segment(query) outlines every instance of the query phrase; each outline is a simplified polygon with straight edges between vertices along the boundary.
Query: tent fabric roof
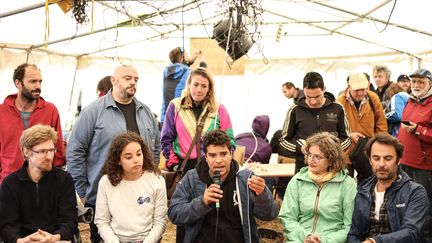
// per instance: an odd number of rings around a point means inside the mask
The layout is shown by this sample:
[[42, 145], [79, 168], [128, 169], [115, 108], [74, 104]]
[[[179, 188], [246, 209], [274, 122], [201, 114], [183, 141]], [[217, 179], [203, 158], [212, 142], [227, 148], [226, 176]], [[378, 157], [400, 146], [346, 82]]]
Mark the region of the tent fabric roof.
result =
[[[383, 0], [379, 1], [373, 0], [261, 0], [261, 5], [263, 9], [261, 31], [262, 39], [260, 43], [263, 48], [265, 57], [270, 59], [287, 58], [306, 58], [359, 55], [374, 55], [391, 52], [404, 54], [416, 58], [422, 58], [422, 53], [430, 51], [432, 42], [432, 16], [430, 12], [432, 2], [425, 0]], [[228, 15], [220, 5], [228, 0], [217, 0], [185, 1], [181, 0], [159, 1], [96, 1], [94, 3], [94, 14], [92, 19], [91, 1], [88, 2], [87, 14], [92, 20], [85, 24], [77, 24], [70, 11], [66, 14], [55, 4], [49, 5], [49, 37], [47, 50], [58, 53], [75, 56], [88, 55], [106, 57], [125, 57], [133, 59], [162, 60], [166, 55], [160, 55], [158, 46], [174, 46], [180, 42], [182, 38], [211, 37], [214, 24]], [[47, 15], [43, 2], [36, 3], [26, 0], [0, 1], [0, 45], [4, 47], [13, 47], [39, 49], [44, 49], [45, 22]], [[262, 59], [256, 45], [247, 53], [250, 59]], [[280, 25], [282, 29], [282, 35], [279, 42], [276, 42], [276, 33]]]

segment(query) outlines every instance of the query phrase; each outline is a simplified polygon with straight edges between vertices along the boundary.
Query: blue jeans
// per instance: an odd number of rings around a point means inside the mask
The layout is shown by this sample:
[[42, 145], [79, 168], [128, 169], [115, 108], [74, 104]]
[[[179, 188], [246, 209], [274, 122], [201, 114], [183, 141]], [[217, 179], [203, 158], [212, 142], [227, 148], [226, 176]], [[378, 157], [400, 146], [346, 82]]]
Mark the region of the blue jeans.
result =
[[432, 171], [430, 170], [423, 170], [411, 167], [406, 165], [400, 164], [400, 168], [404, 171], [416, 182], [422, 185], [426, 190], [428, 195], [429, 201], [430, 205], [431, 204], [429, 212], [429, 217], [428, 238], [430, 241], [427, 242], [432, 242]]

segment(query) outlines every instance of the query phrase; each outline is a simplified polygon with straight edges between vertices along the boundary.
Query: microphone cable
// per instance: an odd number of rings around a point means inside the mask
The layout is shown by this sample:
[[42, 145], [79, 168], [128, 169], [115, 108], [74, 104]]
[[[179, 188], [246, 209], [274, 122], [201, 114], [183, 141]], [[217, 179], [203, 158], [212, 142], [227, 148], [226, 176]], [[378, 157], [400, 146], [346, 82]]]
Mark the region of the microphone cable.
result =
[[215, 228], [216, 227], [215, 229], [214, 242], [217, 243], [218, 226], [219, 220], [219, 209], [220, 208], [216, 207], [216, 224]]

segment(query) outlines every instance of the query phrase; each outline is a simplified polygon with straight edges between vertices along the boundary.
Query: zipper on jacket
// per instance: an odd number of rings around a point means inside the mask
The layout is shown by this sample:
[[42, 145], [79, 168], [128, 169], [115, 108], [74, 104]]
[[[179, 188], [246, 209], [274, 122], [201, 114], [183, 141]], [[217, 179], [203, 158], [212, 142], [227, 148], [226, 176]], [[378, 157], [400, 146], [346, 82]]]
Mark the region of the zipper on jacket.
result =
[[315, 232], [318, 220], [318, 206], [320, 194], [320, 192], [322, 188], [323, 187], [319, 187], [319, 189], [318, 189], [314, 205], [314, 220], [313, 222], [311, 234], [313, 234]]
[[39, 205], [39, 190], [38, 183], [36, 183], [36, 205], [40, 206]]

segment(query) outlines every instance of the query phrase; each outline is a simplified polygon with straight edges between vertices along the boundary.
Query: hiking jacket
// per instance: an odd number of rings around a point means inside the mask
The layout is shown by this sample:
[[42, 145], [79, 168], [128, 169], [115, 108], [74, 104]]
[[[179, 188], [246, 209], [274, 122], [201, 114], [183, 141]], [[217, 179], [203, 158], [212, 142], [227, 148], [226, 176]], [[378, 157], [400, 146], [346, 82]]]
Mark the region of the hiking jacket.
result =
[[[426, 230], [429, 206], [429, 201], [426, 190], [420, 184], [416, 183], [404, 172], [400, 170], [398, 172], [398, 179], [386, 190], [385, 195], [387, 198], [387, 212], [390, 223], [391, 233], [378, 235], [372, 238], [378, 243], [384, 243], [388, 242], [397, 243], [415, 242], [420, 243], [427, 243], [423, 237]], [[369, 215], [371, 207], [371, 195], [377, 182], [376, 176], [372, 176], [362, 182], [358, 187], [358, 192], [355, 201], [355, 208], [352, 219], [352, 225], [348, 237], [348, 242], [361, 242], [368, 238], [369, 228]]]
[[304, 242], [305, 238], [310, 234], [315, 234], [319, 236], [322, 243], [327, 243], [346, 242], [348, 233], [351, 225], [351, 219], [354, 208], [354, 200], [356, 193], [356, 183], [354, 179], [348, 175], [346, 171], [342, 170], [331, 180], [323, 184], [321, 188], [308, 176], [308, 167], [304, 167], [289, 182], [284, 198], [279, 216], [284, 227], [284, 232], [289, 242]]
[[[171, 199], [171, 205], [168, 210], [168, 216], [172, 223], [185, 227], [185, 232], [184, 243], [193, 243], [202, 226], [205, 215], [212, 210], [215, 210], [214, 207], [205, 205], [203, 201], [203, 197], [207, 184], [200, 179], [196, 169], [187, 172], [178, 185]], [[266, 186], [264, 192], [257, 196], [248, 188], [247, 181], [254, 173], [248, 169], [238, 170], [236, 177], [237, 202], [239, 203], [239, 207], [242, 225], [244, 241], [245, 243], [249, 242], [258, 243], [259, 239], [255, 217], [259, 219], [269, 221], [277, 217], [278, 211], [278, 207], [272, 196], [271, 192]]]

